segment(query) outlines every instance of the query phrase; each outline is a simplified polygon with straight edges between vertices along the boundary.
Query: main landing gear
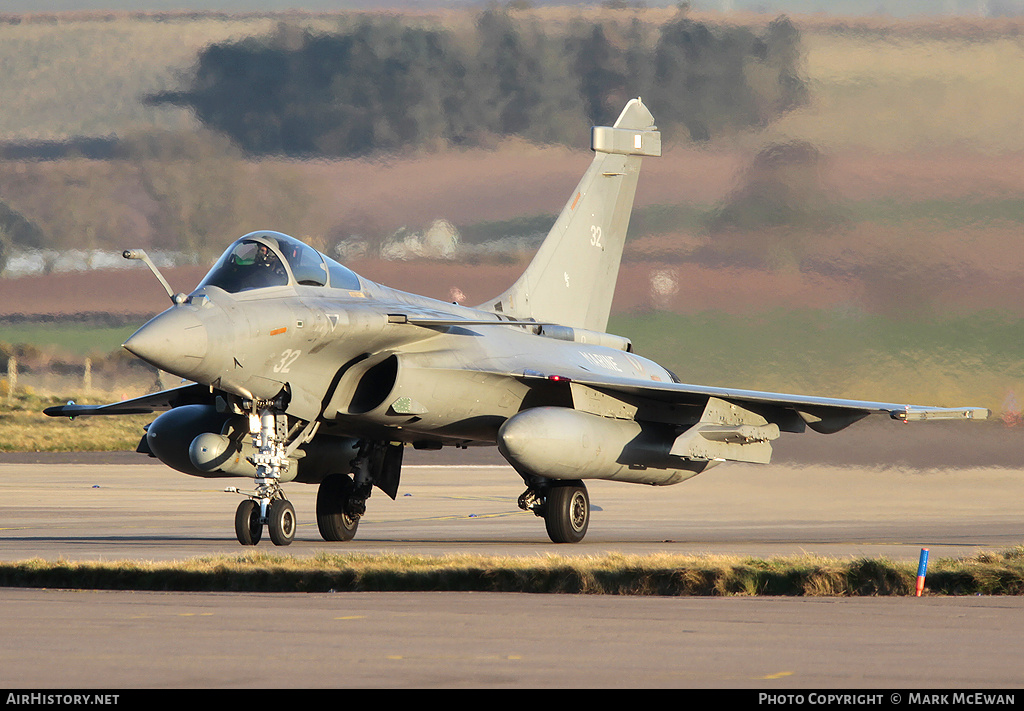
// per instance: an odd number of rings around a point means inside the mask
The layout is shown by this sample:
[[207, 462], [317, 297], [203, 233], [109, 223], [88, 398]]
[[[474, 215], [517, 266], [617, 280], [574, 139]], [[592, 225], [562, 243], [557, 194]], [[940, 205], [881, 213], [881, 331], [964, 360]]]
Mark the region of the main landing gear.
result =
[[521, 509], [531, 511], [538, 516], [544, 518], [547, 532], [552, 542], [559, 543], [577, 543], [585, 537], [589, 524], [590, 505], [587, 490], [583, 482], [579, 480], [553, 480], [542, 482], [529, 483], [529, 488], [520, 496], [518, 504]]
[[366, 500], [370, 497], [374, 484], [394, 499], [397, 493], [401, 467], [403, 448], [400, 443], [362, 440], [359, 444], [358, 454], [350, 463], [351, 476], [341, 473], [330, 474], [320, 484], [317, 497], [316, 511], [318, 528], [324, 541], [338, 542], [351, 540], [355, 536], [359, 521], [366, 509]]
[[322, 538], [326, 541], [338, 542], [351, 540], [355, 536], [361, 515], [365, 510], [365, 498], [362, 499], [362, 506], [356, 492], [356, 485], [348, 475], [335, 473], [326, 477], [319, 486], [316, 503], [316, 515], [318, 528]]

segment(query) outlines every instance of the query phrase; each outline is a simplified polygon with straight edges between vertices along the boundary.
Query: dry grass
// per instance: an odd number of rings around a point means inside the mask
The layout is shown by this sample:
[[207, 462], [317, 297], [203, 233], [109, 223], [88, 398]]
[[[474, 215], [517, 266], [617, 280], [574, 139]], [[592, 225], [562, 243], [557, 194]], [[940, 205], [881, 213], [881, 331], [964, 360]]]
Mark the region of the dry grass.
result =
[[[41, 397], [21, 393], [14, 402], [7, 398], [4, 388], [0, 386], [0, 452], [68, 452], [91, 451], [134, 451], [144, 433], [143, 427], [154, 419], [156, 415], [139, 415], [108, 417], [50, 418], [41, 412], [45, 407], [62, 404], [71, 398], [80, 404], [94, 404], [119, 400], [117, 396], [98, 393], [90, 397], [73, 396], [69, 398]], [[0, 385], [6, 385], [5, 379]]]
[[1024, 98], [1024, 86], [1017, 79], [1024, 68], [1024, 42], [1019, 36], [1003, 35], [995, 31], [977, 36], [935, 37], [907, 30], [884, 37], [869, 34], [804, 31], [803, 42], [806, 53], [804, 68], [812, 99], [810, 106], [780, 119], [767, 133], [797, 137], [831, 149], [856, 145], [879, 151], [930, 150], [935, 146], [966, 146], [985, 151], [1018, 151], [1024, 148], [1024, 138], [1019, 129], [1019, 108]]
[[[0, 585], [11, 587], [58, 587], [112, 589], [253, 591], [270, 592], [417, 591], [470, 591], [632, 595], [690, 595], [713, 596], [750, 595], [836, 596], [912, 595], [915, 589], [916, 566], [879, 559], [844, 560], [815, 557], [756, 559], [722, 556], [628, 555], [615, 553], [591, 556], [486, 557], [466, 554], [434, 557], [400, 554], [367, 555], [321, 554], [306, 558], [251, 552], [236, 556], [218, 556], [166, 563], [128, 561], [75, 563], [32, 560], [0, 564]], [[934, 561], [928, 588], [931, 594], [1024, 594], [1024, 552], [1019, 548], [965, 559]]]
[[140, 99], [148, 93], [178, 88], [182, 76], [190, 69], [200, 49], [211, 43], [268, 32], [277, 24], [273, 18], [242, 18], [185, 16], [160, 20], [139, 16], [56, 15], [50, 20], [0, 25], [0, 63], [6, 68], [0, 75], [0, 94], [8, 98], [0, 115], [0, 139], [30, 140], [120, 134], [142, 125], [176, 129], [194, 127], [194, 121], [184, 109], [145, 106]]

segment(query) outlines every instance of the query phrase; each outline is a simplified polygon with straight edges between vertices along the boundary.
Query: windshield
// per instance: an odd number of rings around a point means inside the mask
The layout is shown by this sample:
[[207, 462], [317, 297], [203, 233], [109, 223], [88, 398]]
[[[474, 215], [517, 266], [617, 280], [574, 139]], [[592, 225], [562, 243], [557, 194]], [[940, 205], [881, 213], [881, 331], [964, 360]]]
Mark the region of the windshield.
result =
[[327, 269], [322, 256], [319, 252], [300, 241], [283, 235], [277, 235], [276, 240], [279, 248], [289, 265], [297, 283], [301, 285], [318, 286], [325, 286], [327, 282]]
[[232, 293], [259, 288], [287, 285], [289, 280], [287, 272], [280, 258], [266, 243], [243, 239], [235, 244], [225, 253], [199, 286], [215, 286]]
[[312, 286], [330, 286], [334, 288], [357, 291], [361, 288], [359, 278], [355, 273], [331, 259], [326, 258], [315, 249], [298, 240], [283, 234], [274, 232], [258, 232], [242, 237], [228, 249], [198, 287], [215, 286], [232, 293], [253, 289], [290, 284], [290, 275], [299, 285]]

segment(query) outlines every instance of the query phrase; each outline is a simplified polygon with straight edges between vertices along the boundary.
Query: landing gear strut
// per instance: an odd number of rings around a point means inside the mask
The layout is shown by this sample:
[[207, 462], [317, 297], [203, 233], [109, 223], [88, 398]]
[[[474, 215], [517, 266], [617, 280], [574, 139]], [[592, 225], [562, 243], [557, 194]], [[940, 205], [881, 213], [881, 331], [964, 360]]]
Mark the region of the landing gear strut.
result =
[[297, 527], [297, 521], [293, 505], [286, 499], [279, 483], [282, 474], [290, 464], [284, 445], [288, 437], [287, 419], [285, 415], [276, 413], [269, 405], [256, 414], [254, 405], [250, 418], [250, 430], [257, 453], [251, 460], [257, 469], [255, 492], [239, 504], [235, 517], [235, 530], [238, 541], [243, 545], [256, 545], [262, 537], [262, 526], [266, 524], [273, 544], [280, 546], [289, 545], [294, 538]]
[[334, 542], [349, 541], [355, 536], [359, 521], [366, 510], [366, 500], [370, 497], [374, 484], [394, 499], [396, 495], [399, 481], [403, 449], [401, 444], [380, 441], [364, 440], [359, 443], [357, 456], [350, 462], [351, 477], [345, 473], [336, 473], [328, 476], [321, 482], [317, 497], [317, 523], [323, 540]]
[[584, 483], [579, 480], [555, 480], [546, 485], [535, 486], [531, 485], [519, 498], [519, 507], [544, 518], [547, 532], [552, 542], [559, 543], [577, 543], [584, 538], [588, 528], [590, 508], [588, 494]]

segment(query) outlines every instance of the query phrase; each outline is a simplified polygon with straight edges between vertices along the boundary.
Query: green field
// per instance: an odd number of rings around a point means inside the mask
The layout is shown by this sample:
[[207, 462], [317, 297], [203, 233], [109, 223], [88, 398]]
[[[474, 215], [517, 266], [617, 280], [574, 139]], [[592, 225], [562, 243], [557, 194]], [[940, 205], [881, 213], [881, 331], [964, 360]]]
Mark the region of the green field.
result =
[[659, 312], [613, 316], [608, 330], [631, 338], [636, 352], [673, 370], [683, 382], [775, 391], [923, 404], [984, 406], [1000, 413], [1012, 392], [1024, 393], [1024, 319], [993, 313], [919, 320], [899, 319], [864, 314], [815, 311], [782, 311], [748, 316], [713, 313], [686, 315]]
[[12, 322], [0, 320], [0, 344], [32, 344], [43, 350], [53, 350], [70, 355], [83, 357], [99, 354], [106, 354], [119, 349], [121, 344], [143, 323], [120, 326], [114, 326], [85, 322], [44, 322], [34, 321]]

